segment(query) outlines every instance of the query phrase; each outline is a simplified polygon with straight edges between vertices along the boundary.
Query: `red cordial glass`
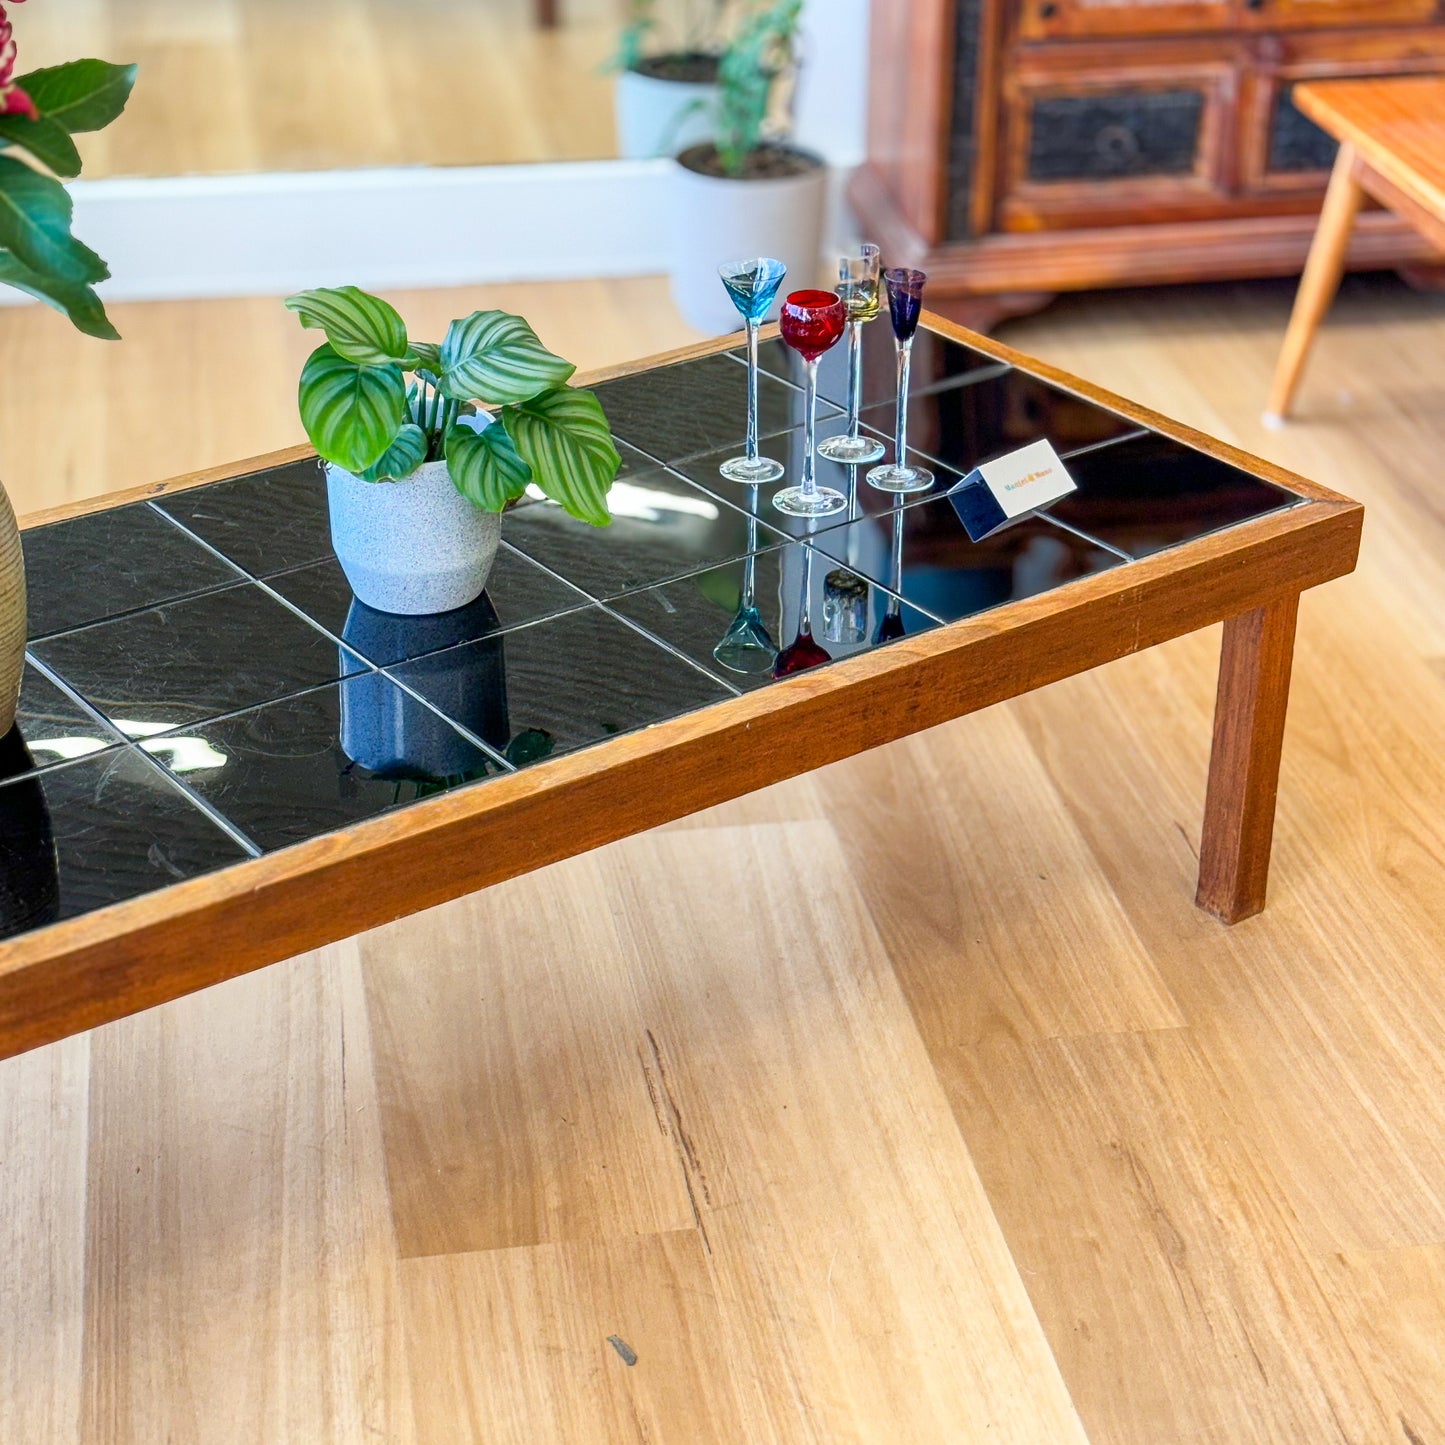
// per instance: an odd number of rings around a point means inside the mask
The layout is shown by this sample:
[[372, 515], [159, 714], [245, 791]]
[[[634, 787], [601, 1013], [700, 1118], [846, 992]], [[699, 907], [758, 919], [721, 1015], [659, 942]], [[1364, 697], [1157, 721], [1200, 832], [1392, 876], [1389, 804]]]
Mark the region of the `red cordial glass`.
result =
[[780, 312], [781, 335], [785, 343], [809, 361], [815, 361], [834, 346], [842, 338], [847, 318], [846, 306], [834, 291], [804, 290], [789, 294]]

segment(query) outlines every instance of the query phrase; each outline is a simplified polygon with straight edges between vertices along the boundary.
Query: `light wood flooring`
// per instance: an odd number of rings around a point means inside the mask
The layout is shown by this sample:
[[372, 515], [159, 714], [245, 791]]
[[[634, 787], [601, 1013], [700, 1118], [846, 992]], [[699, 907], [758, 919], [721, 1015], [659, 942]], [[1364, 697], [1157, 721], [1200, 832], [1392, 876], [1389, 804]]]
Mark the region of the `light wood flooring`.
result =
[[[1291, 297], [1282, 284], [1076, 298], [1006, 331], [1008, 339], [1363, 499], [1369, 508], [1360, 573], [1304, 598], [1269, 910], [1228, 931], [1191, 906], [1218, 635], [1191, 637], [891, 747], [0, 1066], [0, 1440], [23, 1442], [1069, 1442], [1436, 1445], [1445, 1440], [1445, 987], [1445, 305], [1378, 278], [1353, 281], [1321, 337], [1294, 426], [1272, 434], [1257, 423]], [[305, 344], [273, 302], [117, 307], [125, 345], [81, 344], [41, 313], [0, 312], [0, 469], [27, 508], [289, 441], [291, 378]], [[658, 283], [397, 297], [414, 323], [488, 301], [525, 307], [548, 340], [588, 364], [684, 340]]]
[[[558, 0], [562, 23], [553, 31], [536, 28], [534, 0], [43, 0], [12, 11], [22, 71], [82, 55], [139, 64], [138, 82], [124, 117], [100, 134], [78, 137], [87, 177], [300, 170], [397, 165], [473, 165], [594, 159], [616, 155], [611, 78], [601, 68], [613, 52], [624, 7], [620, 0]], [[673, 0], [661, 0], [664, 18], [675, 8]]]

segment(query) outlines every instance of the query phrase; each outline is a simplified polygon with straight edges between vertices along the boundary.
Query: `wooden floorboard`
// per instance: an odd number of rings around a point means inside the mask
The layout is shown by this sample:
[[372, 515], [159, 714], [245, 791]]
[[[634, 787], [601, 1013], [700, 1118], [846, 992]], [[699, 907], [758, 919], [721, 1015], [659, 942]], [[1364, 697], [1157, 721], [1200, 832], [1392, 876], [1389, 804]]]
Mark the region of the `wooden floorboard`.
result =
[[[1231, 931], [1192, 905], [1219, 633], [1203, 633], [369, 935], [0, 1065], [0, 1441], [622, 1440], [1252, 1442], [1434, 1445], [1445, 1438], [1445, 509], [1437, 459], [1445, 442], [1445, 304], [1380, 278], [1349, 281], [1316, 349], [1291, 427], [1270, 433], [1257, 420], [1292, 298], [1276, 284], [1075, 298], [1007, 331], [1004, 338], [1367, 503], [1360, 572], [1303, 599], [1268, 910]], [[294, 373], [309, 344], [274, 300], [116, 307], [122, 347], [73, 340], [48, 312], [0, 312], [0, 368], [26, 383], [0, 392], [5, 481], [24, 511], [295, 441]], [[548, 342], [588, 367], [689, 340], [658, 281], [398, 295], [419, 336], [479, 304], [527, 310]]]

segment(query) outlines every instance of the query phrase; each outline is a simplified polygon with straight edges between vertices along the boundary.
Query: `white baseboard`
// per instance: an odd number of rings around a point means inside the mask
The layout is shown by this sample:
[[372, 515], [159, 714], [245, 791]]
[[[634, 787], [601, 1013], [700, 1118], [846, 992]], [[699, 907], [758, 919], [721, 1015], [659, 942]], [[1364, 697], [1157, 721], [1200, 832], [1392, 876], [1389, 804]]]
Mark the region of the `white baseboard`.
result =
[[[435, 287], [493, 282], [643, 275], [667, 270], [669, 160], [446, 168], [404, 168], [222, 176], [85, 180], [72, 183], [76, 234], [108, 260], [113, 277], [99, 289], [108, 300], [144, 300], [282, 294], [309, 286], [350, 283], [373, 289]], [[835, 167], [830, 175], [829, 247], [846, 238], [849, 224], [841, 198], [845, 172]], [[0, 287], [0, 304], [27, 299]]]

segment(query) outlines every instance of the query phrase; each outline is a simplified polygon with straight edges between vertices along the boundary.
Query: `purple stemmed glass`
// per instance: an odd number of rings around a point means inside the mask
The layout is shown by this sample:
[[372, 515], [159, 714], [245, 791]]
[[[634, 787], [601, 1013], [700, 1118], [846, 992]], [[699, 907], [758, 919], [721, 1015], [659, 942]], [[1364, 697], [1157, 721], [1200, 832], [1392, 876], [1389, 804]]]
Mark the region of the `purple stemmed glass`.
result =
[[926, 490], [934, 484], [934, 474], [925, 467], [909, 464], [907, 457], [907, 415], [909, 398], [911, 350], [921, 312], [926, 273], [904, 268], [890, 268], [884, 275], [897, 354], [897, 393], [894, 462], [871, 469], [867, 474], [869, 485], [884, 491], [902, 493]]

